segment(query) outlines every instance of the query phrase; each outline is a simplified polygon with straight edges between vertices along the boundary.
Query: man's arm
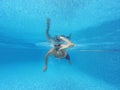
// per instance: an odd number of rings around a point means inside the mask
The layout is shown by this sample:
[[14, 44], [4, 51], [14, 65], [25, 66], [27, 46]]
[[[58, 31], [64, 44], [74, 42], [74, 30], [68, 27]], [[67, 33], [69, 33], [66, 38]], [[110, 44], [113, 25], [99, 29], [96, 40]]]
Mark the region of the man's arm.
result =
[[48, 60], [49, 56], [53, 53], [53, 49], [52, 49], [49, 51], [48, 52], [45, 57], [45, 65], [43, 69], [43, 71], [46, 71], [48, 66]]
[[50, 33], [49, 35], [50, 24], [50, 20], [51, 19], [47, 18], [47, 24], [46, 35], [48, 40], [52, 39], [51, 38]]
[[61, 39], [67, 43], [68, 44], [62, 45], [64, 44], [60, 45], [63, 46], [58, 50], [61, 50], [69, 48], [74, 46], [74, 45], [71, 41], [66, 38], [61, 36], [60, 39]]

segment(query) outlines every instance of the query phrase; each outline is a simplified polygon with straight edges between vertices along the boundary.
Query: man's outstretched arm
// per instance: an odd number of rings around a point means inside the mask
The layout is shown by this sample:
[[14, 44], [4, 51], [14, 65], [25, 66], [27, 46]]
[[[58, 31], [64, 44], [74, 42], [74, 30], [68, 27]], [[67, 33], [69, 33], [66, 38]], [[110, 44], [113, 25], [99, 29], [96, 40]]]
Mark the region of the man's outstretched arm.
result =
[[49, 35], [50, 25], [50, 20], [51, 19], [47, 18], [47, 23], [46, 36], [49, 41], [51, 38], [50, 33]]
[[44, 73], [47, 69], [48, 65], [48, 59], [51, 54], [52, 54], [53, 50], [52, 48], [50, 51], [48, 51], [47, 55], [45, 57], [45, 65], [43, 69]]
[[61, 36], [60, 39], [61, 39], [68, 44], [64, 44], [60, 45], [63, 46], [58, 50], [61, 50], [69, 48], [74, 46], [74, 45], [70, 40], [66, 38]]

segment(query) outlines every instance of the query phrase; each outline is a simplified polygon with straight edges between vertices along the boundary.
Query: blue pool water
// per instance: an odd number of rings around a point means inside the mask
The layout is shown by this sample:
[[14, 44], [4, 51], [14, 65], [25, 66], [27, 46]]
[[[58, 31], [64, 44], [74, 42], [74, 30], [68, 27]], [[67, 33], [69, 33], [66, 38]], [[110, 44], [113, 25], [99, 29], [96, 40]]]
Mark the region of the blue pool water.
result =
[[[120, 90], [120, 0], [0, 0], [0, 90]], [[72, 33], [72, 37], [71, 40], [75, 43], [75, 47], [68, 50], [71, 58], [72, 64], [71, 66], [66, 60], [59, 60], [53, 57], [49, 58], [48, 70], [45, 72], [42, 71], [44, 65], [44, 61], [47, 51], [51, 48], [51, 44], [47, 41], [45, 33], [46, 27], [46, 19], [48, 16], [51, 20], [51, 25], [50, 32], [52, 36], [64, 34], [65, 35]]]

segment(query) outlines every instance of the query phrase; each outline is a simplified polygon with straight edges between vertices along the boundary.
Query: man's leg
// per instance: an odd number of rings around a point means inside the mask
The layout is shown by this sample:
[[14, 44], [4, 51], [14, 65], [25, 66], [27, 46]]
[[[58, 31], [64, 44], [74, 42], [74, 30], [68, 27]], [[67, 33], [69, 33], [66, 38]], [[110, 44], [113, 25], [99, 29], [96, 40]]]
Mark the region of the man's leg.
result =
[[51, 37], [49, 33], [50, 25], [50, 19], [48, 17], [47, 22], [47, 24], [46, 35], [49, 41], [51, 38]]
[[67, 59], [69, 63], [72, 64], [72, 62], [71, 62], [69, 54], [67, 52], [66, 58], [65, 56], [66, 61]]

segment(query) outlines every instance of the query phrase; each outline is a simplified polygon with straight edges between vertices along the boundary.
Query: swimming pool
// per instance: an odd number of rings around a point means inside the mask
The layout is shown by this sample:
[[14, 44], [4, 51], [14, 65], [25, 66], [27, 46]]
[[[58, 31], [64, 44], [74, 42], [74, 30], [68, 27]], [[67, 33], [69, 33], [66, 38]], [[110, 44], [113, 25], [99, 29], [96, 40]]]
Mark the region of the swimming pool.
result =
[[[73, 0], [36, 0], [38, 1], [32, 0], [0, 0], [0, 90], [119, 90], [120, 88], [120, 27], [120, 1], [118, 0]], [[45, 33], [46, 29], [46, 18], [51, 18], [51, 23], [50, 32], [52, 36], [59, 35], [68, 35], [72, 32], [72, 36], [71, 40], [76, 44], [74, 48], [68, 50], [71, 58], [72, 64], [71, 66], [66, 60], [59, 60], [53, 57], [49, 57], [49, 66], [47, 71], [45, 72], [42, 71], [44, 65], [44, 61], [47, 51], [51, 48], [51, 44], [47, 41]]]

